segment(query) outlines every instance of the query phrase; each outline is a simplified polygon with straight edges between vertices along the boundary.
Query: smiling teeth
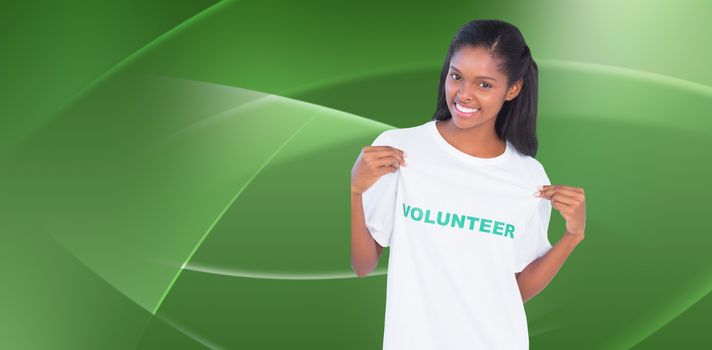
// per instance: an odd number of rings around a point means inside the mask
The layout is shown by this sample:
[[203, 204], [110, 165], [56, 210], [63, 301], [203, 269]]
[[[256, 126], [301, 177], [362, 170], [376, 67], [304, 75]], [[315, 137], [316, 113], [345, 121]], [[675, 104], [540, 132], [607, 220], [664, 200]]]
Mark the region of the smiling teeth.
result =
[[464, 107], [459, 105], [460, 104], [455, 103], [456, 108], [461, 111], [467, 113], [471, 113], [481, 110], [478, 108], [473, 109]]

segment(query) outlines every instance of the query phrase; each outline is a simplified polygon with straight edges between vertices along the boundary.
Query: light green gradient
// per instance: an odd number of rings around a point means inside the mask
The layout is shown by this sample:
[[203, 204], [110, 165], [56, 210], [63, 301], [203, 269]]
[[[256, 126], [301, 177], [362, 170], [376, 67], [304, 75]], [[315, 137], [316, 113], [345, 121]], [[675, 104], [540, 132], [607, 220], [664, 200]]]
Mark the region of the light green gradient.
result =
[[[0, 17], [6, 56], [2, 56], [0, 151], [5, 169], [0, 176], [0, 213], [3, 287], [0, 347], [30, 349], [277, 348], [294, 347], [355, 349], [378, 348], [382, 339], [387, 249], [376, 272], [364, 280], [354, 277], [349, 262], [347, 180], [359, 150], [384, 129], [417, 125], [428, 121], [434, 111], [438, 74], [450, 39], [458, 27], [473, 18], [501, 18], [519, 25], [539, 65], [539, 159], [553, 182], [585, 187], [587, 195], [587, 237], [543, 292], [526, 304], [532, 349], [629, 349], [698, 348], [712, 341], [708, 332], [712, 270], [705, 217], [711, 190], [705, 185], [712, 174], [707, 152], [711, 147], [712, 70], [706, 69], [712, 50], [702, 45], [711, 31], [704, 17], [712, 5], [699, 2], [534, 2], [330, 3], [324, 2], [191, 1], [183, 3], [67, 5], [63, 8], [17, 3]], [[555, 244], [565, 224], [555, 210], [548, 237]], [[310, 219], [316, 212], [325, 216], [316, 227]]]

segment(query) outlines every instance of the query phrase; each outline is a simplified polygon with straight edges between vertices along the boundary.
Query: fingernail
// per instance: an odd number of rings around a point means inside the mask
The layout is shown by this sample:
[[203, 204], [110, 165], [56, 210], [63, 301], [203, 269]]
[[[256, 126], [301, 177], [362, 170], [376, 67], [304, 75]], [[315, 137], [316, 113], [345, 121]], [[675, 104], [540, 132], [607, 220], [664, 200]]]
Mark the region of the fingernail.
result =
[[407, 157], [407, 154], [404, 150], [403, 155], [405, 157]]
[[539, 197], [539, 196], [541, 192], [539, 191], [535, 192], [534, 195], [535, 197]]
[[537, 189], [540, 191], [542, 191], [544, 187], [545, 186], [539, 186]]

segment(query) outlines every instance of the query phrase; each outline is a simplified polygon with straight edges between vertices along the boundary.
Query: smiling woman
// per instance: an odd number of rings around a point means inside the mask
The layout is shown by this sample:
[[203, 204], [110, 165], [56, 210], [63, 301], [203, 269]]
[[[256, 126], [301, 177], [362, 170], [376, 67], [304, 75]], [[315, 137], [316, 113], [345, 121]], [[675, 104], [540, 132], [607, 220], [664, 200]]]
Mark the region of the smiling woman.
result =
[[[581, 190], [566, 186], [552, 186], [542, 164], [534, 158], [538, 147], [536, 131], [537, 103], [537, 66], [521, 33], [514, 25], [498, 20], [475, 20], [463, 25], [451, 43], [442, 68], [436, 110], [431, 120], [418, 126], [384, 131], [368, 146], [363, 148], [352, 171], [352, 267], [362, 277], [374, 270], [384, 247], [389, 247], [387, 298], [383, 350], [478, 349], [529, 349], [526, 315], [522, 304], [542, 290], [557, 272], [568, 254], [583, 236]], [[553, 248], [548, 239], [548, 227], [553, 204], [567, 219], [567, 233]], [[538, 187], [542, 196], [534, 195]]]

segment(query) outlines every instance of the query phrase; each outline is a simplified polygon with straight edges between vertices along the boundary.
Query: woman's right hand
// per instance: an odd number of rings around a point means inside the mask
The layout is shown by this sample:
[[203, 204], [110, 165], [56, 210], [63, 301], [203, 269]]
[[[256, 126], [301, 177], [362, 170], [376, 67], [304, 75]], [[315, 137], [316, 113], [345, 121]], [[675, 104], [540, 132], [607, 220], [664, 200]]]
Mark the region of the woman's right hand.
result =
[[399, 149], [389, 146], [368, 146], [363, 147], [352, 169], [351, 189], [352, 193], [360, 195], [367, 190], [384, 174], [398, 170], [401, 165], [406, 166], [405, 159], [405, 152]]

